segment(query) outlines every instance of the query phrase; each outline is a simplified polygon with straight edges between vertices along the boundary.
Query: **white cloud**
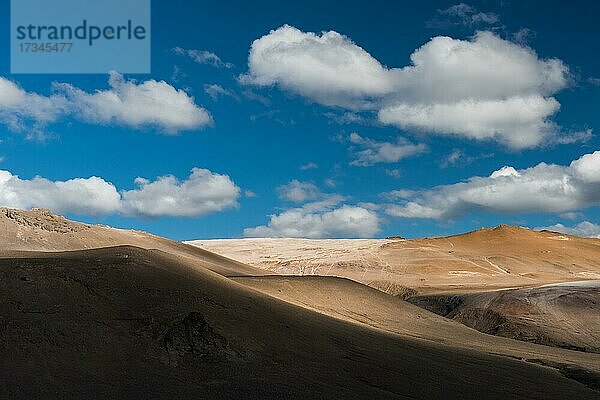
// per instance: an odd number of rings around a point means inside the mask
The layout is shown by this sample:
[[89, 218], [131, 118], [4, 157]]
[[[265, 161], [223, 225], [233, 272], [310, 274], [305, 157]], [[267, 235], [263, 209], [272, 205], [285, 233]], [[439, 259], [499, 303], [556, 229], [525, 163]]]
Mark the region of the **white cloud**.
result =
[[244, 237], [291, 237], [314, 238], [365, 237], [371, 237], [379, 231], [379, 218], [375, 212], [363, 207], [347, 205], [338, 205], [340, 198], [336, 200], [307, 204], [302, 207], [290, 209], [276, 215], [271, 215], [268, 224], [244, 230]]
[[68, 101], [63, 95], [57, 94], [49, 96], [44, 96], [34, 93], [28, 92], [21, 88], [18, 84], [3, 77], [0, 77], [0, 122], [4, 123], [11, 129], [18, 132], [25, 131], [31, 123], [34, 129], [37, 129], [60, 118], [68, 110]]
[[394, 163], [404, 158], [422, 153], [427, 150], [427, 146], [423, 144], [413, 144], [402, 138], [398, 138], [396, 143], [374, 141], [370, 139], [362, 137], [356, 133], [352, 133], [349, 138], [350, 142], [358, 146], [363, 149], [354, 153], [355, 159], [349, 164], [357, 166], [370, 166], [379, 163]]
[[277, 190], [281, 199], [298, 203], [317, 199], [322, 194], [316, 185], [312, 183], [308, 182], [302, 182], [294, 179], [289, 182], [288, 183], [277, 188]]
[[381, 122], [398, 126], [404, 129], [420, 130], [440, 134], [456, 134], [472, 139], [493, 139], [499, 141], [512, 148], [518, 149], [534, 147], [540, 144], [543, 138], [551, 136], [558, 128], [546, 119], [558, 111], [560, 104], [553, 98], [545, 98], [538, 95], [527, 97], [515, 97], [499, 100], [480, 100], [470, 99], [452, 103], [420, 104], [401, 104], [379, 110], [379, 118]]
[[8, 171], [2, 170], [0, 174], [0, 206], [24, 209], [37, 207], [50, 209], [58, 213], [67, 213], [97, 215], [119, 212], [121, 206], [119, 194], [113, 184], [95, 176], [88, 178], [77, 178], [64, 181], [53, 181], [40, 177], [36, 177], [30, 180], [24, 180]]
[[534, 228], [537, 230], [546, 230], [568, 234], [578, 236], [585, 237], [600, 238], [600, 225], [595, 224], [588, 221], [584, 221], [572, 227], [568, 227], [564, 225], [559, 223], [554, 225], [544, 227], [540, 227]]
[[518, 149], [537, 146], [550, 139], [557, 141], [562, 130], [549, 119], [558, 112], [560, 105], [552, 95], [567, 86], [569, 79], [568, 67], [559, 59], [540, 59], [532, 49], [503, 39], [488, 31], [479, 32], [469, 40], [460, 40], [442, 36], [435, 37], [413, 52], [410, 65], [400, 68], [388, 68], [345, 36], [333, 31], [318, 34], [304, 32], [286, 25], [253, 42], [248, 59], [249, 72], [239, 78], [243, 83], [265, 86], [276, 85], [328, 106], [341, 106], [352, 110], [365, 109], [377, 110], [381, 122], [408, 129], [443, 135], [456, 135], [479, 140], [497, 140], [512, 148]]
[[289, 25], [285, 25], [256, 40], [251, 45], [248, 62], [249, 73], [240, 77], [241, 82], [262, 86], [278, 85], [327, 105], [340, 105], [356, 108], [364, 107], [368, 102], [365, 97], [382, 95], [392, 93], [394, 85], [394, 72], [387, 69], [368, 53], [345, 36], [333, 31], [325, 32], [321, 35], [305, 33]]
[[187, 56], [195, 62], [199, 64], [206, 64], [211, 65], [214, 67], [220, 68], [224, 67], [229, 69], [235, 66], [231, 63], [227, 62], [223, 62], [221, 58], [216, 54], [212, 52], [205, 50], [188, 49], [184, 49], [180, 47], [176, 47], [172, 50], [174, 54], [180, 56]]
[[237, 206], [237, 199], [240, 194], [240, 190], [228, 176], [214, 173], [206, 169], [194, 168], [188, 178], [182, 182], [172, 175], [162, 176], [153, 181], [142, 178], [137, 178], [136, 183], [140, 188], [122, 192], [124, 213], [136, 216], [151, 217], [156, 217], [165, 215], [181, 217], [199, 216], [220, 211], [230, 207]]
[[587, 154], [565, 166], [541, 163], [531, 168], [520, 170], [507, 166], [493, 172], [489, 177], [473, 177], [464, 182], [441, 186], [428, 190], [413, 192], [406, 192], [406, 199], [400, 204], [390, 205], [386, 211], [390, 215], [407, 218], [427, 218], [445, 220], [460, 216], [470, 212], [489, 212], [506, 213], [545, 212], [560, 213], [577, 210], [600, 203], [600, 150], [591, 154]]
[[171, 135], [182, 130], [199, 129], [212, 123], [212, 118], [208, 112], [194, 103], [194, 99], [183, 90], [179, 90], [163, 81], [150, 80], [139, 83], [125, 80], [120, 74], [112, 72], [109, 79], [109, 89], [88, 92], [66, 83], [53, 83], [54, 92], [48, 96], [26, 91], [15, 83], [0, 76], [0, 121], [6, 124], [15, 131], [23, 131], [29, 128], [40, 129], [65, 117], [71, 116], [88, 123], [126, 126], [134, 128], [153, 127]]
[[579, 212], [566, 212], [561, 214], [558, 216], [564, 219], [574, 220], [581, 219], [585, 217], [584, 214], [583, 214]]
[[571, 167], [575, 175], [583, 181], [585, 182], [598, 184], [600, 181], [600, 151], [596, 151], [590, 154], [586, 154], [571, 163]]
[[95, 176], [88, 178], [76, 178], [65, 181], [53, 181], [40, 177], [36, 177], [30, 180], [22, 179], [8, 171], [0, 171], [0, 206], [27, 209], [36, 207], [49, 209], [60, 214], [104, 215], [118, 213], [133, 216], [149, 217], [170, 216], [200, 216], [236, 206], [240, 190], [228, 176], [217, 174], [205, 169], [194, 168], [189, 178], [181, 182], [172, 176], [159, 177], [152, 182], [142, 178], [135, 179], [139, 189], [119, 192], [113, 184]]
[[168, 133], [173, 134], [179, 131], [195, 129], [211, 124], [212, 120], [208, 112], [194, 103], [194, 99], [189, 96], [185, 91], [177, 89], [163, 81], [148, 80], [139, 84], [133, 81], [126, 81], [120, 74], [112, 72], [109, 81], [110, 89], [88, 93], [68, 84], [56, 84], [63, 91], [70, 102], [70, 107], [79, 118], [85, 121], [94, 123], [123, 125], [135, 128], [149, 126], [161, 129]]

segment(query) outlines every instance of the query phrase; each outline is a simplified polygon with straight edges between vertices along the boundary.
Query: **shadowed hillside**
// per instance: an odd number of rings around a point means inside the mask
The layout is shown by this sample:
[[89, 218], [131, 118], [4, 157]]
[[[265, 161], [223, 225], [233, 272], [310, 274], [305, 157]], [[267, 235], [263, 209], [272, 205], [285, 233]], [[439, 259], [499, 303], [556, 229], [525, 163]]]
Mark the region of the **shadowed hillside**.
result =
[[0, 260], [3, 327], [0, 370], [4, 376], [0, 393], [5, 397], [86, 398], [238, 398], [242, 392], [245, 398], [283, 397], [288, 398], [497, 398], [596, 398], [598, 393], [569, 377], [569, 372], [513, 359], [397, 335], [336, 319], [256, 292], [208, 270], [196, 268], [186, 260], [157, 251], [128, 247], [119, 247], [64, 253], [23, 255], [19, 258]]
[[346, 279], [312, 276], [264, 276], [265, 272], [198, 248], [143, 233], [76, 223], [42, 210], [27, 212], [5, 209], [0, 214], [2, 240], [0, 254], [0, 398], [20, 399], [43, 398], [170, 398], [247, 399], [282, 398], [312, 399], [333, 398], [495, 399], [511, 398], [534, 399], [599, 398], [600, 355], [537, 345], [483, 334], [390, 295]]
[[567, 348], [582, 351], [600, 353], [600, 281], [583, 281], [548, 285], [532, 288], [505, 290], [491, 292], [451, 295], [436, 295], [413, 297], [408, 301], [485, 333], [547, 345]]

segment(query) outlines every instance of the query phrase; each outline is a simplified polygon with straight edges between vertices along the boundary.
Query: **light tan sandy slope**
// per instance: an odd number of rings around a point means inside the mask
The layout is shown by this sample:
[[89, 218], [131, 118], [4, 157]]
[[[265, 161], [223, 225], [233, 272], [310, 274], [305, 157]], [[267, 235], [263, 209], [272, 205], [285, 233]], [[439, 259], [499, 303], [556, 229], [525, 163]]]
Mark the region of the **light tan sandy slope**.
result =
[[403, 287], [413, 288], [421, 293], [466, 291], [529, 286], [558, 282], [600, 279], [600, 240], [572, 236], [549, 232], [539, 232], [521, 228], [502, 225], [496, 228], [480, 230], [457, 236], [408, 240], [318, 240], [296, 239], [243, 239], [192, 241], [188, 243], [256, 267], [278, 274], [305, 275], [329, 275], [349, 278], [392, 293], [401, 292]]
[[47, 210], [39, 209], [27, 211], [5, 208], [0, 208], [0, 256], [9, 256], [11, 251], [23, 250], [28, 251], [60, 251], [79, 250], [122, 245], [130, 245], [147, 249], [157, 249], [196, 261], [204, 267], [224, 275], [259, 275], [265, 273], [260, 270], [189, 245], [139, 231], [118, 229], [100, 225], [84, 224], [68, 220]]
[[[395, 297], [369, 287], [347, 279], [315, 276], [263, 276], [232, 278], [237, 282], [272, 296], [303, 307], [350, 322], [363, 324], [403, 336], [422, 339], [453, 347], [475, 350], [490, 354], [498, 354], [521, 359], [534, 360], [546, 365], [563, 366], [581, 366], [591, 371], [600, 372], [600, 354], [591, 354], [545, 346], [483, 334], [454, 321], [440, 316]], [[570, 320], [566, 315], [562, 320], [565, 324], [563, 332], [566, 342], [573, 338], [568, 334], [572, 327], [568, 322], [579, 321], [580, 316], [576, 315]], [[597, 320], [598, 312], [586, 317], [590, 323], [587, 329], [591, 335], [595, 334], [592, 328], [600, 326]], [[550, 321], [556, 322], [557, 318]]]

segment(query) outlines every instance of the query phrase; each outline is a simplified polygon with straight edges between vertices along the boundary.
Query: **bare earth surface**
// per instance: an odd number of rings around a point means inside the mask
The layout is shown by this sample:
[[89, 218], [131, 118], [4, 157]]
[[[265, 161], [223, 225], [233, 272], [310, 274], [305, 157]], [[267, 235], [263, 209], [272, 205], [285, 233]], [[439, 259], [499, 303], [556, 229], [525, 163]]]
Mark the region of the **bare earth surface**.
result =
[[549, 232], [540, 232], [503, 225], [496, 228], [480, 230], [461, 235], [442, 238], [407, 240], [357, 240], [259, 239], [203, 240], [186, 242], [204, 249], [277, 274], [338, 276], [348, 278], [395, 294], [402, 287], [409, 287], [422, 294], [449, 291], [491, 290], [501, 288], [529, 286], [560, 282], [600, 279], [600, 239], [589, 239]]
[[547, 345], [574, 349], [582, 351], [600, 353], [600, 281], [584, 281], [545, 285], [539, 287], [455, 295], [435, 295], [415, 297], [410, 299], [412, 303], [486, 333]]
[[17, 250], [32, 251], [52, 251], [79, 250], [120, 245], [129, 245], [147, 249], [157, 249], [197, 261], [204, 267], [224, 275], [261, 275], [261, 271], [243, 264], [195, 247], [139, 231], [117, 229], [105, 226], [84, 224], [68, 220], [45, 210], [40, 209], [28, 211], [0, 208], [0, 252]]
[[600, 342], [600, 240], [583, 238], [545, 231], [540, 232], [503, 225], [496, 228], [485, 229], [450, 237], [409, 240], [398, 239], [372, 240], [243, 239], [194, 241], [189, 243], [277, 274], [292, 275], [321, 275], [342, 277], [354, 280], [407, 300], [426, 309], [485, 333], [535, 343], [589, 352], [599, 352]]
[[[348, 279], [317, 276], [266, 276], [264, 271], [192, 246], [138, 232], [75, 223], [41, 210], [27, 212], [1, 209], [0, 220], [0, 398], [17, 399], [130, 399], [240, 399], [515, 399], [600, 399], [600, 355], [592, 351], [598, 343], [592, 335], [584, 352], [485, 334], [401, 299], [415, 294], [398, 285], [396, 297]], [[384, 266], [389, 273], [382, 281], [409, 287], [412, 279], [420, 292], [435, 293], [452, 289], [442, 262], [424, 284], [418, 265], [438, 265], [438, 259], [419, 258], [412, 267], [407, 258], [392, 265], [390, 255], [409, 251], [401, 241], [364, 241], [359, 244], [339, 241], [337, 251], [344, 253], [341, 243], [355, 253], [343, 262], [362, 264], [362, 274], [367, 259]], [[571, 314], [593, 329], [597, 292], [594, 282], [561, 287], [560, 300], [551, 299], [557, 285], [514, 296], [541, 299], [537, 303], [549, 317], [556, 304], [566, 309], [552, 318], [572, 318], [569, 310], [589, 306], [592, 314]], [[567, 257], [559, 267], [544, 263], [534, 267], [498, 260], [517, 282], [528, 267], [534, 282], [554, 279], [597, 273], [591, 257], [586, 265], [581, 254], [567, 270]], [[466, 297], [468, 287], [485, 287], [483, 294], [512, 280], [490, 270], [481, 275], [484, 285], [471, 281], [456, 292]], [[404, 265], [420, 278], [403, 280], [394, 265]], [[583, 240], [577, 245], [590, 253], [597, 244]], [[594, 288], [590, 293], [574, 295], [572, 287]], [[445, 256], [440, 243], [430, 245], [440, 257]], [[361, 259], [364, 246], [376, 255]], [[309, 247], [323, 259], [328, 252]], [[548, 323], [543, 315], [532, 326]], [[465, 246], [456, 260], [463, 259], [468, 250]], [[565, 240], [548, 239], [552, 243], [569, 243]], [[555, 247], [540, 250], [559, 251]]]

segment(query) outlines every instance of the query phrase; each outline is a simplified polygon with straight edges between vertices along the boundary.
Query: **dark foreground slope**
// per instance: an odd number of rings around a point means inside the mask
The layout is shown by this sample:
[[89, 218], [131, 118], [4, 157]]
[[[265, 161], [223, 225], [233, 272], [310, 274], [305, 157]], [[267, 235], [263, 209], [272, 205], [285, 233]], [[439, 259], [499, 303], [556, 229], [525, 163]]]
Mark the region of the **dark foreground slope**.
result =
[[62, 253], [16, 254], [0, 261], [0, 398], [304, 398], [396, 398], [447, 399], [515, 398], [528, 399], [600, 398], [600, 393], [554, 369], [518, 360], [401, 336], [326, 316], [252, 290], [195, 264], [185, 257], [176, 257], [159, 251], [124, 247]]

